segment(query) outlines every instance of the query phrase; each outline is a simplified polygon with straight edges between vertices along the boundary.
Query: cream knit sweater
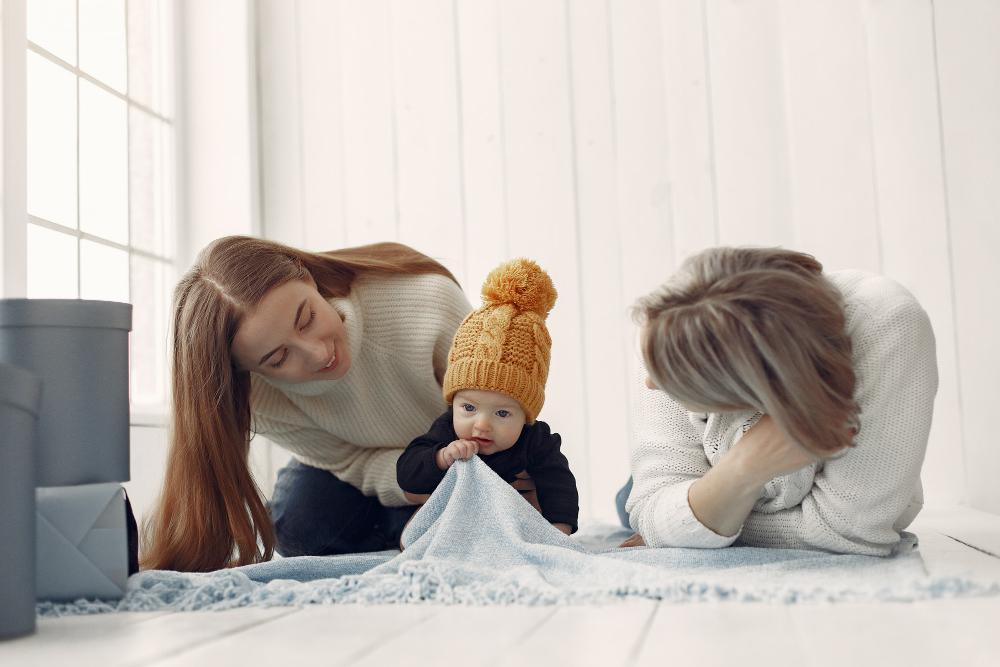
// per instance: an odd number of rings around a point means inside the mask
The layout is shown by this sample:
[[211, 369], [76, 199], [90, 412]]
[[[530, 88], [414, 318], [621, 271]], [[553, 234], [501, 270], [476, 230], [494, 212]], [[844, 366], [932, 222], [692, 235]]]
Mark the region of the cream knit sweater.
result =
[[409, 504], [396, 482], [396, 459], [413, 438], [422, 435], [447, 408], [440, 384], [447, 366], [447, 358], [457, 327], [472, 308], [461, 289], [451, 280], [438, 274], [420, 275], [367, 274], [356, 279], [347, 298], [331, 299], [330, 303], [344, 318], [352, 364], [345, 377], [290, 385], [252, 374], [251, 406], [255, 431], [282, 446], [303, 463], [326, 470], [389, 507]]
[[699, 414], [689, 412], [664, 393], [645, 388], [646, 370], [640, 355], [637, 359], [631, 459], [634, 486], [627, 504], [632, 527], [651, 546], [715, 548], [734, 544], [763, 547], [819, 549], [842, 553], [888, 555], [899, 539], [898, 531], [906, 528], [923, 506], [919, 473], [925, 454], [937, 384], [935, 343], [929, 319], [910, 292], [889, 278], [851, 269], [826, 275], [845, 297], [846, 327], [852, 341], [853, 361], [857, 380], [855, 398], [861, 409], [861, 428], [854, 447], [839, 457], [769, 481], [738, 535], [723, 538], [699, 522], [687, 502], [690, 485], [705, 474], [760, 417], [760, 413]]

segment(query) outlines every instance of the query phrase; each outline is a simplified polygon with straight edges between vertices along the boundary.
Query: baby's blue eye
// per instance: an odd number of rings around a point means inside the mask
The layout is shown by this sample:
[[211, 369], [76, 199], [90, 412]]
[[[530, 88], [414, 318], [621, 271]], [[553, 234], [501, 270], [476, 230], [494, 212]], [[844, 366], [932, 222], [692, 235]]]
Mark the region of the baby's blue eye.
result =
[[467, 412], [470, 412], [475, 411], [475, 407], [471, 405], [467, 404], [464, 404], [460, 407]]
[[496, 414], [500, 417], [506, 417], [512, 414], [508, 411], [504, 410], [498, 410]]

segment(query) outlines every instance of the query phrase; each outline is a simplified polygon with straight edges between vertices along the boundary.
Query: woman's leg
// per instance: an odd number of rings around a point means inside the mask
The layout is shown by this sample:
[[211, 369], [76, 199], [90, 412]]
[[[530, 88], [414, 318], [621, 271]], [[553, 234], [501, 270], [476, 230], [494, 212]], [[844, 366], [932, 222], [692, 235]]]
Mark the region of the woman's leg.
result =
[[[389, 542], [378, 524], [383, 523], [385, 511], [376, 498], [364, 496], [359, 490], [326, 471], [303, 464], [293, 459], [288, 465], [279, 471], [269, 511], [276, 535], [278, 553], [285, 557], [307, 555], [327, 555], [376, 551], [389, 548]], [[398, 544], [398, 533], [394, 539]]]
[[633, 480], [631, 476], [628, 481], [622, 489], [620, 489], [616, 496], [616, 505], [620, 521], [625, 528], [630, 528], [629, 515], [625, 509], [626, 504], [633, 486]]

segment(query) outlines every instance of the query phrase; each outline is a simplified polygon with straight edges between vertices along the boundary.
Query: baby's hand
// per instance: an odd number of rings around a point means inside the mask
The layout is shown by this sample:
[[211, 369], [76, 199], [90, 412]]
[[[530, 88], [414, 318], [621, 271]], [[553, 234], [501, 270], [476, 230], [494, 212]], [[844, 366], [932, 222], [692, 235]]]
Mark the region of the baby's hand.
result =
[[467, 460], [478, 453], [479, 446], [476, 442], [468, 440], [455, 440], [446, 447], [438, 451], [435, 459], [440, 470], [447, 470], [457, 459]]

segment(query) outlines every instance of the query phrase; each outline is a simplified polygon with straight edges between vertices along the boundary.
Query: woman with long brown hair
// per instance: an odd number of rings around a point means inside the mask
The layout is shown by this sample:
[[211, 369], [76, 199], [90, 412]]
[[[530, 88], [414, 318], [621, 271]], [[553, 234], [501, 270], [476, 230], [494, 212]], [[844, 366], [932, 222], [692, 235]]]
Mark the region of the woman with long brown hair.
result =
[[631, 453], [632, 487], [619, 494], [620, 510], [637, 534], [622, 546], [638, 545], [713, 548], [731, 545], [810, 549], [887, 556], [923, 505], [920, 473], [929, 434], [937, 379], [934, 337], [928, 317], [911, 294], [892, 279], [854, 269], [823, 274], [821, 264], [809, 255], [776, 248], [711, 248], [687, 260], [669, 281], [638, 301], [635, 313], [641, 327]]
[[[396, 483], [396, 459], [413, 437], [420, 435], [446, 408], [440, 387], [455, 330], [472, 308], [453, 276], [441, 264], [403, 245], [384, 243], [323, 253], [309, 253], [256, 237], [226, 237], [207, 245], [175, 290], [173, 316], [173, 394], [170, 444], [163, 490], [144, 531], [143, 568], [205, 571], [270, 559], [276, 547], [282, 555], [319, 555], [391, 548], [414, 508]], [[295, 459], [279, 473], [271, 505], [266, 508], [247, 464], [252, 434], [261, 434], [292, 452]]]

